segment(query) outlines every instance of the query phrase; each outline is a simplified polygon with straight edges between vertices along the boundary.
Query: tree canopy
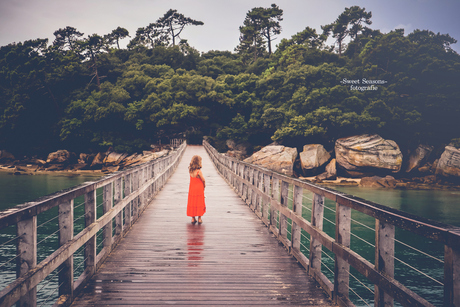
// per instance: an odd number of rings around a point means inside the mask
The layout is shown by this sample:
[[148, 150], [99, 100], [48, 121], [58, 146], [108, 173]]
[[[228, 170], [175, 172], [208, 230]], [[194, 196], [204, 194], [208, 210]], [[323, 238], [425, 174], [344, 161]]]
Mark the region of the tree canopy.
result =
[[[111, 147], [115, 150], [131, 152], [146, 149], [153, 143], [175, 137], [185, 137], [196, 143], [205, 135], [223, 148], [227, 138], [257, 146], [274, 142], [299, 147], [309, 143], [321, 143], [330, 149], [337, 138], [363, 133], [375, 133], [396, 141], [404, 148], [423, 143], [439, 146], [459, 139], [460, 119], [460, 56], [450, 47], [457, 41], [447, 34], [435, 33], [429, 30], [417, 30], [406, 34], [402, 28], [386, 33], [370, 28], [372, 13], [356, 6], [347, 9], [333, 22], [322, 27], [322, 34], [304, 24], [291, 38], [281, 40], [274, 49], [272, 45], [275, 37], [281, 33], [282, 10], [274, 4], [268, 8], [254, 8], [248, 12], [240, 29], [240, 42], [235, 51], [211, 51], [200, 53], [181, 38], [185, 26], [204, 24], [171, 10], [145, 28], [139, 28], [125, 49], [119, 43], [130, 37], [126, 29], [119, 27], [106, 35], [92, 34], [86, 36], [71, 26], [53, 32], [56, 38], [50, 45], [46, 39], [36, 39], [0, 47], [0, 148], [19, 154], [39, 155], [64, 148], [78, 152], [101, 151]], [[328, 34], [336, 40], [332, 46], [327, 45]]]

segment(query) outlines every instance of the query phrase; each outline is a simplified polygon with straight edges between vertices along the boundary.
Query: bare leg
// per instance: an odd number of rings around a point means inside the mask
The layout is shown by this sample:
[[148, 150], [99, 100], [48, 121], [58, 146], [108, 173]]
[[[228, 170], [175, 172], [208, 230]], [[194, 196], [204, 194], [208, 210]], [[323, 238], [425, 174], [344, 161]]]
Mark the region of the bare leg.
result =
[[201, 224], [203, 222], [201, 218], [201, 216], [199, 216], [198, 219], [198, 223]]
[[192, 217], [192, 219], [191, 223], [194, 224], [197, 222], [195, 218], [196, 217]]

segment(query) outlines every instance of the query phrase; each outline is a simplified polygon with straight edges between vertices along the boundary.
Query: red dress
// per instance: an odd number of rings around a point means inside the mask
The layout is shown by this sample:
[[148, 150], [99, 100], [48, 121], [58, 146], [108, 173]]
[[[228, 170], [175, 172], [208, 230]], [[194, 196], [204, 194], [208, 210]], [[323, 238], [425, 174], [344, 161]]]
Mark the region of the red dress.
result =
[[199, 177], [194, 177], [190, 176], [190, 182], [188, 198], [187, 211], [187, 216], [193, 217], [198, 216], [203, 216], [206, 211], [204, 196], [204, 185], [202, 181]]

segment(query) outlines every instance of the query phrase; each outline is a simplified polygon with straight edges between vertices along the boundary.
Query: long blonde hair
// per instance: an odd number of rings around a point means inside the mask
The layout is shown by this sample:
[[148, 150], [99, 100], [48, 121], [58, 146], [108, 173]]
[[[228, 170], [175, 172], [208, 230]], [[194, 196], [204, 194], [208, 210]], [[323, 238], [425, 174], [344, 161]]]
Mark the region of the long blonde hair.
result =
[[189, 167], [189, 173], [191, 173], [196, 170], [202, 168], [202, 158], [200, 156], [196, 155], [192, 157]]

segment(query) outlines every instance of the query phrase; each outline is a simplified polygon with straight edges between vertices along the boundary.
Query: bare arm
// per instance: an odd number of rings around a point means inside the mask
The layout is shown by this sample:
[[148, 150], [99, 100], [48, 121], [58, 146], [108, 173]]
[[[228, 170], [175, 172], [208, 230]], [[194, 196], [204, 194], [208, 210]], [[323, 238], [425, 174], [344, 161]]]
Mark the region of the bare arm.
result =
[[200, 169], [197, 173], [197, 177], [199, 177], [203, 183], [205, 189], [206, 185], [205, 180], [203, 174], [201, 170]]

